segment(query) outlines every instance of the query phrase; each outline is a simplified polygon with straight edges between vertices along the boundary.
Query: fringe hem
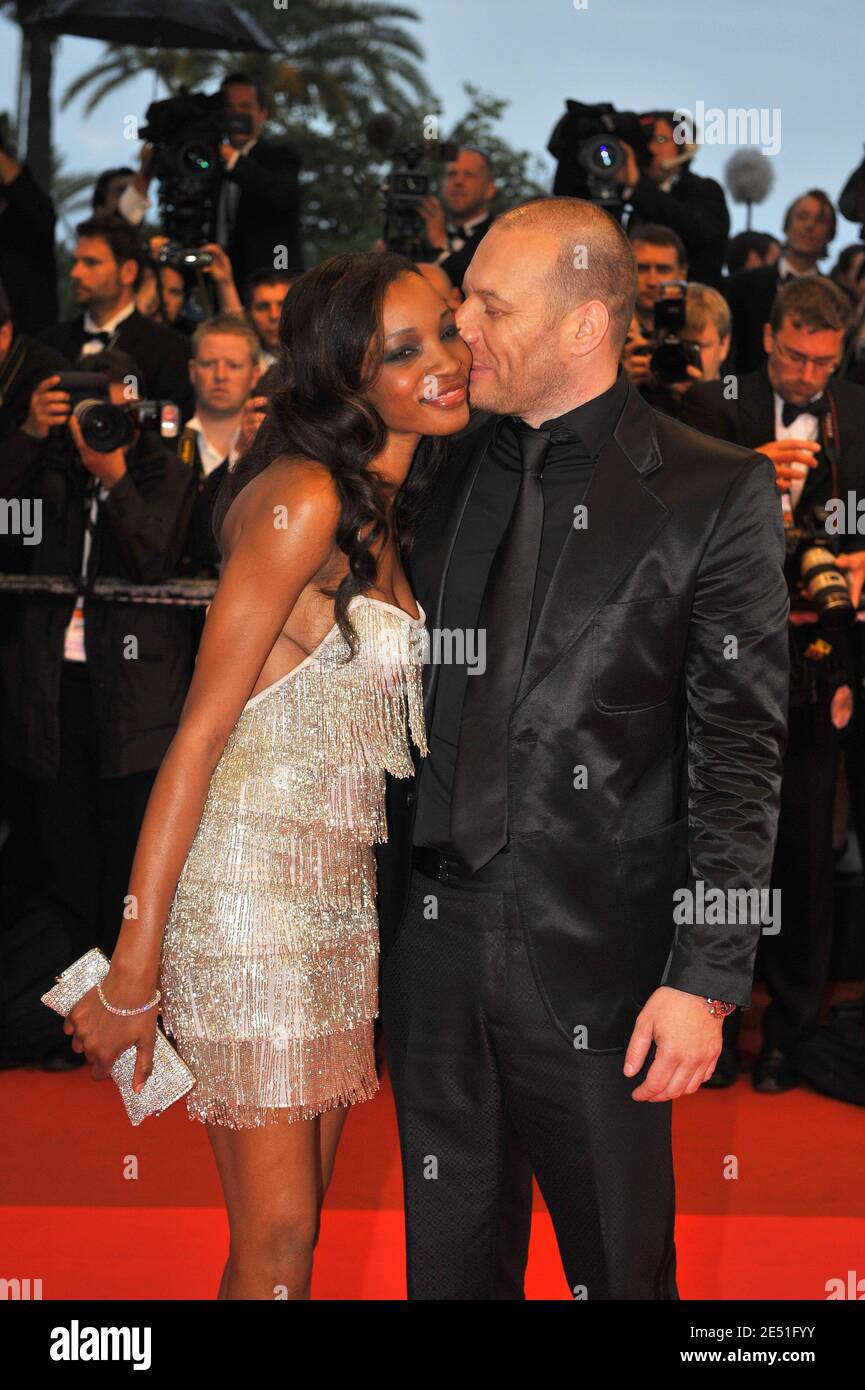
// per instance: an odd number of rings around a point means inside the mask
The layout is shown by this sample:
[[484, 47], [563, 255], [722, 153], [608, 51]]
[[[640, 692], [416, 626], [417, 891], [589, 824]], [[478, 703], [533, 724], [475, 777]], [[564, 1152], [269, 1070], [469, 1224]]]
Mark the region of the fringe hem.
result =
[[319, 1115], [343, 1106], [351, 1106], [374, 1098], [380, 1088], [377, 1077], [373, 1083], [363, 1083], [347, 1092], [338, 1094], [315, 1103], [290, 1107], [260, 1107], [248, 1105], [241, 1106], [219, 1099], [194, 1104], [187, 1099], [187, 1108], [189, 1119], [230, 1129], [256, 1128], [278, 1124], [290, 1124], [314, 1118]]

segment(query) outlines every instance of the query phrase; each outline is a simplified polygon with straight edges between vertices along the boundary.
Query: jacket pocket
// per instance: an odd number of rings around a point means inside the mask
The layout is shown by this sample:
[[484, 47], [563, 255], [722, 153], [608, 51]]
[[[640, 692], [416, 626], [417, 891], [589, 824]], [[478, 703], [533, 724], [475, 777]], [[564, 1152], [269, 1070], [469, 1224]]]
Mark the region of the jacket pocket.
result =
[[592, 626], [593, 698], [597, 708], [604, 712], [629, 711], [650, 708], [666, 701], [672, 694], [680, 664], [675, 629], [678, 595], [604, 605], [598, 612]]
[[630, 943], [632, 990], [634, 1000], [641, 1008], [651, 993], [660, 986], [675, 939], [674, 892], [691, 884], [688, 842], [688, 815], [670, 824], [657, 828], [635, 838], [619, 841], [618, 848], [623, 902], [626, 906], [627, 930]]

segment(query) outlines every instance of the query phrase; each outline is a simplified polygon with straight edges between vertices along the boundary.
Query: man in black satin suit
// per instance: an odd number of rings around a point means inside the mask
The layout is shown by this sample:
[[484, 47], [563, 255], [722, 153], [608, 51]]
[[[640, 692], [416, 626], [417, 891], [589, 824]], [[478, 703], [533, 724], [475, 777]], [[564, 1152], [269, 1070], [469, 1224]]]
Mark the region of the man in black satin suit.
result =
[[517, 1299], [522, 1298], [534, 1172], [549, 1208], [569, 1286], [576, 1299], [676, 1299], [671, 1100], [696, 1091], [719, 1056], [723, 1014], [748, 1005], [760, 922], [676, 925], [676, 890], [760, 888], [769, 883], [785, 732], [788, 663], [781, 507], [767, 458], [705, 437], [652, 410], [617, 370], [636, 294], [633, 253], [618, 224], [588, 202], [537, 199], [505, 214], [488, 232], [469, 267], [457, 326], [473, 353], [471, 395], [478, 412], [453, 444], [414, 537], [409, 577], [431, 627], [424, 697], [430, 748], [415, 788], [390, 780], [390, 840], [379, 853], [383, 1038], [396, 1101], [404, 1174], [410, 1299]]

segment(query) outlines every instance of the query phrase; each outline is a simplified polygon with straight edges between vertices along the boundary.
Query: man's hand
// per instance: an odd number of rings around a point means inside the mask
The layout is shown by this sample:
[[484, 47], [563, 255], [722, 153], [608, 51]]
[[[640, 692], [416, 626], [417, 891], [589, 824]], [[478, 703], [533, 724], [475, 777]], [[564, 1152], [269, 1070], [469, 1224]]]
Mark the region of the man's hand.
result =
[[792, 439], [774, 440], [757, 447], [757, 452], [761, 452], [771, 460], [776, 470], [776, 484], [780, 492], [789, 491], [792, 482], [801, 480], [807, 473], [808, 469], [816, 467], [817, 463], [816, 455], [819, 451], [821, 445], [814, 440]]
[[836, 729], [842, 729], [847, 726], [853, 713], [853, 694], [852, 689], [848, 684], [837, 688], [832, 698], [831, 709], [831, 722]]
[[632, 186], [636, 184], [640, 176], [637, 161], [633, 148], [623, 140], [619, 139], [618, 142], [625, 155], [625, 162], [616, 175], [619, 182], [627, 186]]
[[656, 1044], [656, 1053], [644, 1082], [632, 1092], [632, 1098], [639, 1101], [667, 1101], [695, 1092], [713, 1073], [722, 1045], [722, 1020], [712, 1017], [705, 998], [663, 985], [651, 995], [637, 1018], [627, 1050], [624, 1069], [626, 1075], [633, 1075], [641, 1069], [653, 1039]]
[[442, 205], [434, 195], [429, 195], [420, 203], [419, 210], [425, 224], [427, 240], [434, 249], [441, 251], [448, 249], [448, 239], [446, 231], [445, 216]]
[[37, 386], [31, 398], [28, 416], [22, 427], [23, 432], [32, 438], [43, 440], [48, 437], [50, 427], [63, 425], [70, 416], [70, 398], [67, 392], [55, 389], [61, 377], [55, 374], [47, 378]]
[[143, 196], [147, 196], [149, 187], [152, 177], [152, 168], [155, 151], [153, 146], [145, 141], [140, 148], [139, 157], [139, 168], [131, 181], [135, 189]]
[[865, 550], [841, 554], [835, 557], [835, 563], [840, 567], [849, 571], [849, 584], [851, 600], [854, 610], [858, 608], [863, 585], [865, 581]]
[[650, 368], [651, 346], [648, 340], [639, 331], [631, 330], [627, 336], [622, 355], [622, 363], [623, 369], [630, 382], [637, 387], [651, 384], [655, 378]]
[[676, 381], [667, 383], [668, 388], [674, 394], [678, 396], [683, 396], [688, 392], [695, 381], [698, 382], [705, 380], [702, 370], [694, 365], [690, 364], [686, 364], [686, 370], [689, 380]]
[[202, 267], [203, 272], [210, 276], [218, 284], [225, 284], [233, 281], [233, 273], [230, 260], [225, 250], [216, 243], [207, 243], [200, 249], [211, 254], [213, 259], [211, 263]]
[[84, 441], [77, 419], [70, 415], [68, 425], [82, 464], [91, 474], [99, 479], [106, 488], [110, 489], [127, 471], [125, 451], [120, 449], [107, 453], [100, 453], [89, 448]]
[[240, 427], [237, 444], [238, 457], [242, 456], [251, 445], [264, 418], [268, 403], [268, 398], [264, 396], [252, 396], [245, 401], [241, 414]]

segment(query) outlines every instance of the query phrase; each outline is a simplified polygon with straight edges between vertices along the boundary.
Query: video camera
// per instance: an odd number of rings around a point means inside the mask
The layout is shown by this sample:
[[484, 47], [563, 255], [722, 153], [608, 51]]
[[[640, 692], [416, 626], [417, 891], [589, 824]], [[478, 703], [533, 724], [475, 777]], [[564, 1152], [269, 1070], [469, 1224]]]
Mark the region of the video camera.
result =
[[638, 167], [645, 170], [650, 161], [648, 148], [650, 133], [634, 112], [618, 112], [611, 103], [588, 105], [567, 99], [565, 112], [553, 130], [547, 148], [558, 162], [553, 187], [553, 195], [579, 197], [595, 203], [619, 219], [623, 206], [620, 183], [617, 176], [626, 159], [620, 141], [624, 140], [633, 148]]
[[[195, 248], [208, 241], [223, 172], [219, 148], [232, 134], [251, 134], [251, 117], [232, 113], [223, 93], [208, 94], [183, 90], [178, 95], [151, 103], [146, 112], [146, 124], [140, 131], [141, 138], [154, 147], [152, 173], [160, 182], [160, 216], [163, 231], [178, 247], [170, 254], [186, 256], [185, 248]], [[166, 258], [162, 263], [175, 265], [175, 261]], [[181, 260], [177, 268], [190, 262]]]
[[54, 390], [67, 392], [70, 397], [70, 409], [79, 424], [84, 441], [94, 452], [109, 453], [126, 446], [131, 440], [135, 431], [158, 431], [162, 438], [176, 438], [180, 428], [180, 410], [176, 404], [168, 401], [134, 400], [120, 406], [111, 402], [109, 396], [109, 377], [103, 373], [72, 371], [60, 374]]
[[383, 237], [388, 249], [399, 252], [415, 260], [422, 259], [427, 253], [425, 224], [419, 206], [431, 194], [432, 176], [419, 167], [426, 157], [440, 164], [455, 160], [459, 152], [458, 143], [433, 140], [395, 142], [396, 126], [392, 117], [384, 114], [371, 119], [366, 126], [367, 141], [374, 147], [389, 155], [393, 161], [392, 168], [381, 188], [384, 199], [385, 224]]
[[686, 324], [686, 302], [687, 283], [680, 281], [670, 281], [662, 286], [661, 296], [653, 306], [653, 349], [650, 361], [651, 369], [660, 380], [669, 383], [693, 380], [686, 368], [692, 366], [702, 370], [702, 359], [699, 345], [682, 339], [680, 335]]

